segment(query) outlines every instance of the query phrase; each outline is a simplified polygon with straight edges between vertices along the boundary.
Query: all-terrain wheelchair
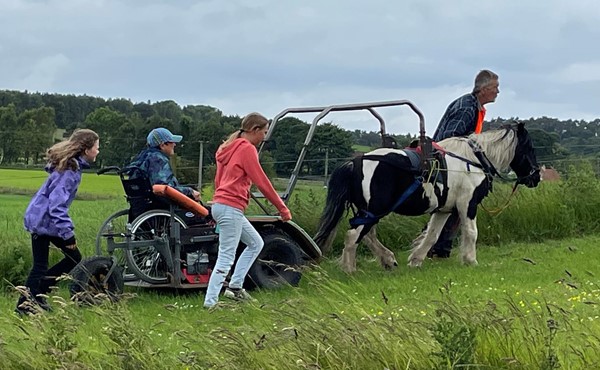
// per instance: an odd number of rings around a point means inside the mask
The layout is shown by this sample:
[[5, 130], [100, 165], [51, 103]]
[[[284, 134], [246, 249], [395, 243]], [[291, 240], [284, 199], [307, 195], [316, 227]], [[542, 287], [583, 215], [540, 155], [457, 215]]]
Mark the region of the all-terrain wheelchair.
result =
[[[176, 190], [165, 185], [151, 185], [147, 177], [137, 168], [108, 167], [100, 170], [98, 174], [113, 172], [119, 175], [129, 207], [112, 214], [102, 224], [96, 238], [96, 256], [85, 259], [71, 272], [70, 292], [75, 299], [83, 294], [88, 300], [91, 294], [103, 293], [115, 298], [123, 290], [124, 285], [142, 287], [197, 288], [206, 287], [217, 258], [218, 248], [218, 231], [215, 223], [210, 216], [208, 208], [188, 198]], [[247, 217], [263, 237], [265, 244], [263, 250], [249, 272], [245, 287], [272, 288], [287, 284], [298, 285], [302, 275], [300, 267], [312, 260], [320, 257], [320, 251], [309, 236], [293, 222], [283, 223], [278, 216], [268, 214], [267, 208], [254, 196], [266, 214]]]

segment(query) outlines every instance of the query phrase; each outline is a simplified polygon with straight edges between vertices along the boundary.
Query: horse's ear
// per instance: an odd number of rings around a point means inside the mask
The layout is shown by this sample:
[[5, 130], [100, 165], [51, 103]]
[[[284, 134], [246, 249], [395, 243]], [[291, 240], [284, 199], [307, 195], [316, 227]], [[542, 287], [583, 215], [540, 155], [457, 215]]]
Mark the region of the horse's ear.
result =
[[525, 123], [519, 120], [513, 119], [513, 123], [515, 123], [517, 127], [517, 131], [520, 132], [524, 131], [525, 127]]

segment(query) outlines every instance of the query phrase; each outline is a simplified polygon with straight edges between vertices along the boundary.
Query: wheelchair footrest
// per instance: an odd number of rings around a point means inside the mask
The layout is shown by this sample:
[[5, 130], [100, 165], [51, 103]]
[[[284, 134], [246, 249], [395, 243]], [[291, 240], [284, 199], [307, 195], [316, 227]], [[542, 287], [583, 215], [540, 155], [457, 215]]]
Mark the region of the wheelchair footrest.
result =
[[191, 243], [208, 242], [218, 241], [218, 235], [214, 234], [216, 235], [211, 235], [195, 236], [191, 237], [190, 240]]

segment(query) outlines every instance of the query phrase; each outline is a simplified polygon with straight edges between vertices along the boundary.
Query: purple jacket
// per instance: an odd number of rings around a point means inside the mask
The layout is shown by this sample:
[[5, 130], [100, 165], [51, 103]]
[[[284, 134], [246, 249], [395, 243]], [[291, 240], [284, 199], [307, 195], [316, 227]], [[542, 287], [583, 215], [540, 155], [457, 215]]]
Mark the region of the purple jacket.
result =
[[48, 178], [34, 196], [29, 204], [25, 213], [24, 222], [25, 229], [29, 232], [42, 235], [57, 236], [66, 241], [74, 236], [74, 226], [72, 221], [68, 214], [69, 207], [74, 199], [79, 185], [81, 181], [81, 168], [89, 168], [89, 165], [82, 157], [76, 159], [79, 166], [78, 170], [66, 170], [62, 172], [57, 171], [52, 167], [47, 166], [45, 169], [49, 174]]

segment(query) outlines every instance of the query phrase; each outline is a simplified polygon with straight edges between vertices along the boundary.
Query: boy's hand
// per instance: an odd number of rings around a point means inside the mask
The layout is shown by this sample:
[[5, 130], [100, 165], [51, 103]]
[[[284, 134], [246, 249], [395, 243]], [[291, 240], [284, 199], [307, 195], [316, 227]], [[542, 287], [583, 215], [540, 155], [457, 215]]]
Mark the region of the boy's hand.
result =
[[194, 190], [192, 190], [192, 196], [194, 200], [199, 201], [200, 201], [200, 193], [198, 191]]

